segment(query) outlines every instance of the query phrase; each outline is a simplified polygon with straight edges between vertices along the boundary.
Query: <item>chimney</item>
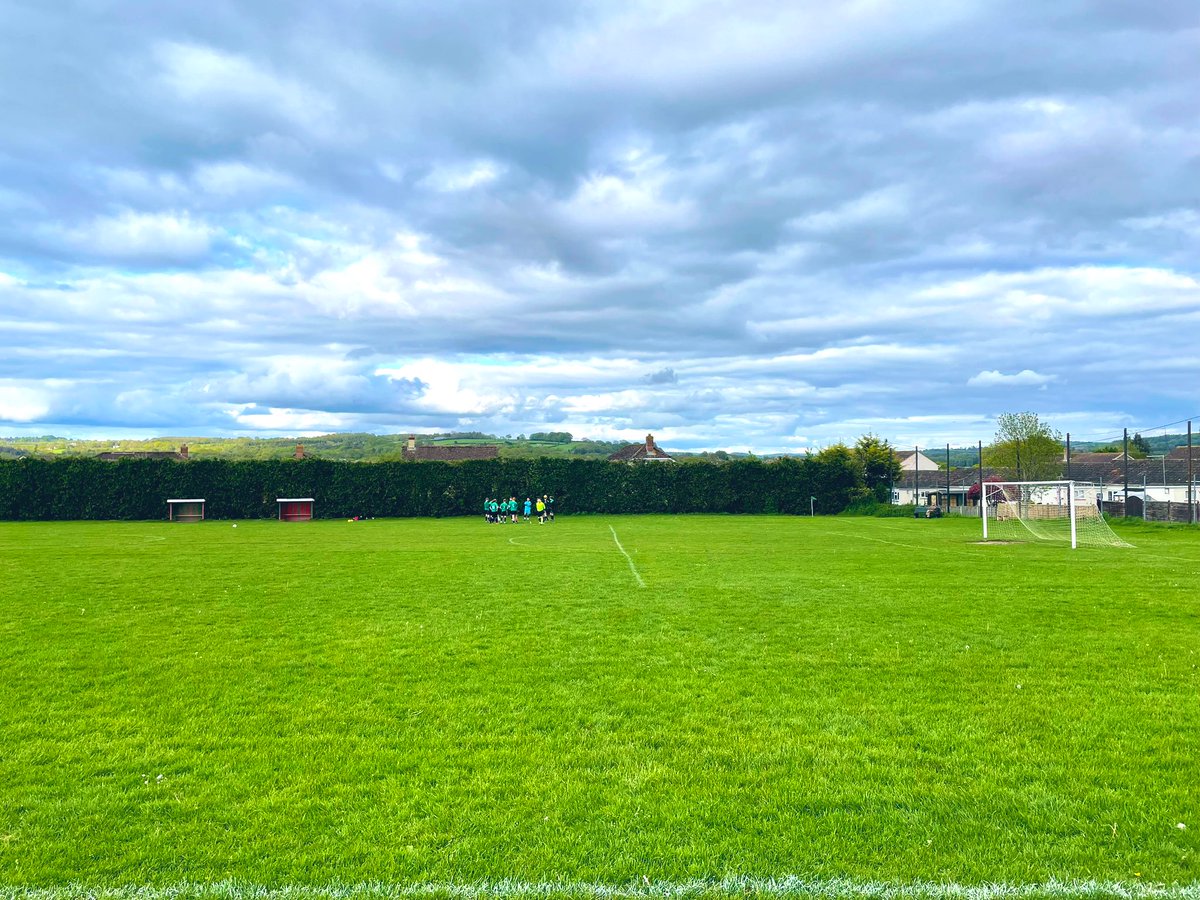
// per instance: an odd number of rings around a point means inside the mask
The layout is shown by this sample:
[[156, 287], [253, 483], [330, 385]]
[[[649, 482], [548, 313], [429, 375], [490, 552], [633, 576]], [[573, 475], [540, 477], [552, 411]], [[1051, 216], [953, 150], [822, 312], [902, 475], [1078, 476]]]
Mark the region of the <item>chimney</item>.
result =
[[298, 460], [305, 458], [305, 452], [302, 444], [297, 443], [294, 453], [294, 458]]
[[416, 447], [416, 442], [415, 435], [410, 434], [408, 438], [407, 445], [407, 452], [411, 454], [415, 453]]
[[654, 439], [652, 434], [647, 434], [645, 441], [646, 451], [649, 454], [654, 452], [655, 446]]
[[187, 444], [183, 444], [180, 446], [179, 455], [185, 460], [189, 458], [189, 448]]

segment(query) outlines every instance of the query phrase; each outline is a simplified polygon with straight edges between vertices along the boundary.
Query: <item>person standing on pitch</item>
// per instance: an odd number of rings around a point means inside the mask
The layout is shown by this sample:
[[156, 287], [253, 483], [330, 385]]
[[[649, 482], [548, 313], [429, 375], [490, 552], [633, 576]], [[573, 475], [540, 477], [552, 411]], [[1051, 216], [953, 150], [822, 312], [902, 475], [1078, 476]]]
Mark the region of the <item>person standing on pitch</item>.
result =
[[554, 504], [555, 502], [553, 496], [548, 495], [546, 499], [546, 504], [547, 514], [550, 522], [553, 522], [555, 517]]
[[512, 496], [509, 501], [510, 522], [516, 525], [518, 516], [518, 502], [515, 496]]
[[536, 502], [536, 508], [540, 525], [545, 522], [545, 504], [543, 499], [539, 497]]
[[532, 509], [532, 503], [531, 498], [527, 497], [524, 502], [524, 518], [525, 522], [528, 522], [530, 518]]

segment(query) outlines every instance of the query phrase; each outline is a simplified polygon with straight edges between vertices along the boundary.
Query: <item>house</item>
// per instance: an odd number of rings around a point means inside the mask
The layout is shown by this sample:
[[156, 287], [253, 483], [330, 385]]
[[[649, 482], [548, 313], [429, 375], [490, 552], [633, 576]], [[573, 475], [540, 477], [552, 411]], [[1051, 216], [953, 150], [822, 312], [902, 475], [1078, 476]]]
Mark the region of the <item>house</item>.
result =
[[[1129, 492], [1148, 501], [1177, 504], [1188, 502], [1189, 465], [1185, 447], [1183, 454], [1128, 460], [1128, 476]], [[1126, 475], [1125, 460], [1123, 454], [1073, 454], [1070, 463], [1070, 480], [1094, 483], [1101, 487], [1104, 501], [1123, 500]], [[1197, 498], [1200, 478], [1200, 447], [1194, 451], [1192, 467], [1193, 499]]]
[[[978, 484], [981, 476], [979, 468], [972, 466], [954, 468], [950, 470], [925, 469], [923, 463], [920, 469], [904, 472], [892, 485], [892, 503], [943, 506], [952, 510], [975, 506], [978, 500], [970, 496], [972, 487]], [[982, 474], [983, 479], [995, 476], [999, 477], [1001, 473], [991, 468], [984, 468]]]
[[182, 444], [178, 452], [172, 451], [109, 451], [100, 453], [97, 458], [104, 461], [117, 461], [127, 459], [151, 459], [185, 461], [189, 459], [189, 450], [187, 444]]
[[914, 450], [910, 451], [896, 451], [895, 454], [901, 465], [902, 471], [932, 471], [938, 469], [938, 463], [923, 453]]
[[675, 460], [657, 445], [652, 434], [647, 434], [644, 442], [626, 445], [608, 457], [608, 461], [629, 463], [652, 462], [671, 462]]
[[415, 435], [409, 435], [406, 446], [403, 451], [403, 459], [411, 461], [440, 461], [451, 462], [494, 459], [499, 458], [499, 449], [497, 445], [417, 445]]

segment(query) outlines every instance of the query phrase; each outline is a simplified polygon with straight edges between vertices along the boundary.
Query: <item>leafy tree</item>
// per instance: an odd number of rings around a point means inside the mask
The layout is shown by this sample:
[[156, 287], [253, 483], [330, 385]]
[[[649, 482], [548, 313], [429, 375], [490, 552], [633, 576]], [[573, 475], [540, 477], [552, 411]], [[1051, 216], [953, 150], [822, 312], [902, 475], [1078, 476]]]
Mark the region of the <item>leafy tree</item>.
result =
[[1152, 451], [1150, 444], [1140, 433], [1135, 433], [1130, 442], [1130, 458], [1144, 458], [1149, 455]]
[[839, 512], [856, 500], [865, 499], [867, 492], [858, 460], [851, 449], [840, 443], [823, 449], [815, 456], [816, 468], [820, 473], [820, 478], [814, 485], [815, 508], [818, 513], [826, 514]]
[[892, 485], [900, 476], [902, 471], [900, 462], [890, 444], [872, 434], [866, 434], [859, 438], [853, 451], [863, 474], [863, 483], [875, 500], [882, 503], [890, 502]]
[[1061, 474], [1064, 450], [1060, 434], [1032, 412], [1002, 413], [997, 418], [997, 430], [993, 443], [985, 449], [985, 465], [1004, 470], [1017, 480], [1041, 480], [1055, 478]]

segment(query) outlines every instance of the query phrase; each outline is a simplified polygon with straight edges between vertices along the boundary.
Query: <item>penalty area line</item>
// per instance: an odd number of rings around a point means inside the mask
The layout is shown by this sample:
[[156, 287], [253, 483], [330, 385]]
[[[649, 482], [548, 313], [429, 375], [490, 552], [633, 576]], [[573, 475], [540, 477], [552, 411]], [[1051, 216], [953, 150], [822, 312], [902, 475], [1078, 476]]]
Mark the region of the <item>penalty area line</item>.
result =
[[1077, 897], [1089, 900], [1197, 900], [1200, 896], [1200, 882], [1170, 884], [1120, 881], [1053, 879], [1044, 882], [964, 884], [953, 882], [901, 882], [793, 876], [771, 877], [736, 876], [716, 879], [654, 880], [647, 878], [631, 883], [608, 883], [573, 881], [542, 882], [505, 879], [462, 882], [367, 883], [319, 885], [288, 884], [268, 886], [237, 881], [197, 882], [158, 886], [95, 887], [76, 883], [46, 888], [0, 886], [0, 897], [9, 900], [261, 900], [401, 900], [407, 898], [454, 898], [458, 900], [537, 898], [603, 898], [607, 900], [646, 898], [768, 897], [831, 900], [1066, 900]]
[[609, 527], [614, 541], [618, 549], [627, 561], [631, 572], [641, 588], [646, 588], [647, 585], [638, 571], [631, 556], [620, 543], [614, 528], [610, 525]]

